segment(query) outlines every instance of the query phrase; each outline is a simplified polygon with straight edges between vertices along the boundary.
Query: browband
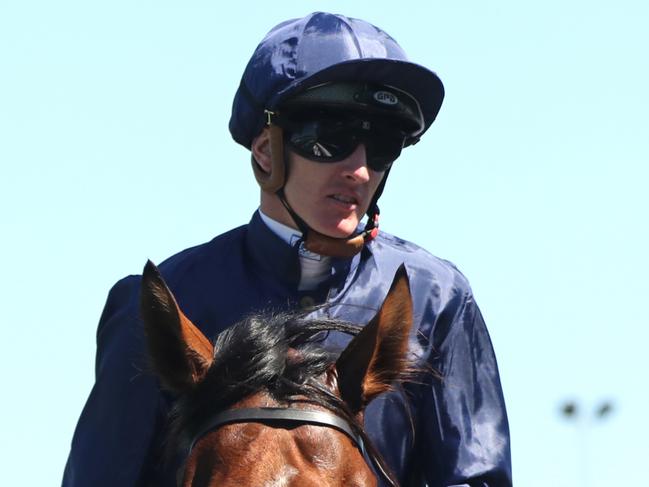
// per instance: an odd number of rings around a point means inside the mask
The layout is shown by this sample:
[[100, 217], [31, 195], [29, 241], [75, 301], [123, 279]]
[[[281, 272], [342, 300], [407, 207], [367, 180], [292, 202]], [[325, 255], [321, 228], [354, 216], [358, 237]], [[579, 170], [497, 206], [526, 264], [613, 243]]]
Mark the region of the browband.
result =
[[[228, 410], [216, 414], [207, 420], [192, 441], [189, 452], [202, 437], [211, 431], [227, 424], [246, 422], [258, 422], [263, 423], [275, 421], [293, 423], [297, 425], [309, 424], [334, 428], [346, 434], [354, 443], [364, 457], [368, 458], [362, 437], [354, 431], [348, 422], [342, 418], [329, 412], [288, 408], [261, 407], [263, 408], [247, 408]], [[369, 458], [372, 463], [390, 485], [394, 487], [398, 485], [384, 467], [381, 460], [371, 451]]]
[[244, 422], [259, 422], [276, 421], [303, 424], [308, 424], [331, 427], [345, 433], [355, 444], [365, 456], [365, 448], [362, 438], [355, 433], [347, 421], [329, 412], [288, 408], [279, 408], [265, 407], [263, 408], [247, 408], [227, 410], [216, 414], [208, 419], [193, 440], [190, 448], [190, 452], [198, 440], [207, 433], [223, 425]]

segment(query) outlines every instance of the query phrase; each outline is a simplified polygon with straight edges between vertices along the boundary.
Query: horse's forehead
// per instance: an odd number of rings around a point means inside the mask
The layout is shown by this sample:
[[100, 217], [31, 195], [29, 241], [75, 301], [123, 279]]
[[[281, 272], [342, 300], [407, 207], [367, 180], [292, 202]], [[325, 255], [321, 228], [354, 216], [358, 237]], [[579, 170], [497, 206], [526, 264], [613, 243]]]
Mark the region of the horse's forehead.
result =
[[310, 457], [314, 465], [323, 470], [334, 470], [342, 463], [349, 461], [349, 456], [354, 455], [356, 448], [348, 437], [339, 431], [329, 427], [310, 425], [303, 425], [293, 429], [293, 438], [299, 448], [306, 456]]
[[[201, 441], [200, 450], [195, 451], [203, 458], [218, 458], [220, 463], [228, 465], [228, 478], [244, 478], [256, 485], [267, 487], [292, 487], [300, 485], [310, 485], [329, 486], [339, 485], [336, 479], [357, 477], [363, 480], [349, 485], [374, 485], [374, 479], [363, 457], [350, 439], [343, 433], [331, 428], [306, 424], [289, 428], [280, 428], [252, 422], [227, 425], [206, 435]], [[212, 450], [210, 455], [204, 455], [207, 450]]]
[[[228, 424], [208, 433], [199, 440], [188, 461], [188, 471], [201, 471], [206, 469], [213, 472], [216, 482], [207, 485], [229, 486], [234, 485], [254, 485], [266, 487], [291, 487], [313, 485], [321, 487], [340, 486], [341, 479], [345, 479], [345, 485], [369, 487], [375, 485], [376, 480], [357, 447], [347, 435], [332, 427], [304, 424], [283, 427], [253, 422]], [[232, 409], [266, 407], [284, 407], [288, 405], [279, 402], [266, 392], [259, 392], [243, 399], [234, 405]], [[313, 410], [326, 410], [326, 408], [311, 403], [307, 400], [291, 403], [291, 408]], [[191, 481], [192, 473], [185, 479]]]

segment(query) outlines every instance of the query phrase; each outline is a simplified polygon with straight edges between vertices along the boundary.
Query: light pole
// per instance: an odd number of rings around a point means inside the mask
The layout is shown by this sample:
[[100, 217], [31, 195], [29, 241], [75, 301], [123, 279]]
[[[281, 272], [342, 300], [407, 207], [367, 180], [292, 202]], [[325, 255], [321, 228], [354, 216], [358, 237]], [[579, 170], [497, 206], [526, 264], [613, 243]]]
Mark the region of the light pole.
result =
[[610, 400], [601, 400], [595, 407], [589, 411], [582, 407], [578, 401], [574, 400], [567, 400], [562, 403], [560, 407], [560, 412], [563, 418], [571, 422], [575, 423], [578, 437], [578, 464], [581, 471], [582, 483], [583, 487], [591, 487], [589, 476], [589, 439], [590, 429], [598, 422], [606, 420], [614, 411], [614, 403]]

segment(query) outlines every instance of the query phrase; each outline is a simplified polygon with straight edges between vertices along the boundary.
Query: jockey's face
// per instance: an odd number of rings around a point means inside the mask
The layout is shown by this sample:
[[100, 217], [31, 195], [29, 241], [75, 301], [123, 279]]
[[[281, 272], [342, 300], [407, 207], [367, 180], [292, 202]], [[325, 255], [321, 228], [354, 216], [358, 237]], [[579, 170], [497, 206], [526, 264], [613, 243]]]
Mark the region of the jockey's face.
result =
[[[353, 234], [368, 208], [373, 196], [383, 177], [386, 172], [372, 170], [367, 166], [365, 145], [360, 143], [350, 155], [337, 162], [317, 162], [292, 152], [288, 146], [285, 149], [288, 165], [288, 175], [284, 188], [284, 193], [290, 206], [311, 228], [325, 235], [337, 238], [344, 238]], [[268, 216], [286, 225], [297, 229], [296, 224], [275, 193], [261, 191], [261, 209]], [[271, 171], [269, 141], [267, 128], [253, 141], [252, 148], [253, 155], [261, 167], [267, 172]]]
[[[296, 213], [313, 229], [325, 235], [338, 238], [347, 237], [355, 231], [361, 219], [367, 211], [373, 196], [385, 173], [374, 171], [367, 166], [365, 146], [361, 143], [348, 157], [340, 161], [326, 163], [316, 162], [288, 150], [288, 177], [284, 189], [287, 201]], [[295, 224], [282, 206], [285, 214], [282, 222], [295, 228]]]

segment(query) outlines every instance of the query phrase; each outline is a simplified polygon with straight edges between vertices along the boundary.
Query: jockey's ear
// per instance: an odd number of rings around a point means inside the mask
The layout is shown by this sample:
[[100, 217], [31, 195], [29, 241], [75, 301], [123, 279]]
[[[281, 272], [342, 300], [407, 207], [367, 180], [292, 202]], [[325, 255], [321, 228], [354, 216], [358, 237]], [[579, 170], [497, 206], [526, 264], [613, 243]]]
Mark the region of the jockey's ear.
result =
[[144, 269], [141, 283], [140, 306], [150, 355], [154, 369], [164, 387], [174, 392], [182, 392], [189, 389], [202, 379], [213, 360], [213, 346], [197, 327], [182, 313], [174, 297], [157, 268], [152, 262], [148, 261]]
[[336, 362], [336, 370], [338, 378], [338, 386], [342, 397], [355, 413], [361, 412], [370, 401], [380, 394], [389, 390], [394, 381], [410, 371], [407, 358], [409, 337], [412, 324], [412, 301], [407, 274], [403, 264], [397, 271], [389, 292], [377, 315], [369, 322], [349, 344]]
[[253, 139], [251, 147], [251, 154], [253, 158], [253, 162], [256, 162], [264, 172], [269, 174], [272, 172], [271, 155], [271, 140], [269, 128], [265, 127], [259, 135]]

